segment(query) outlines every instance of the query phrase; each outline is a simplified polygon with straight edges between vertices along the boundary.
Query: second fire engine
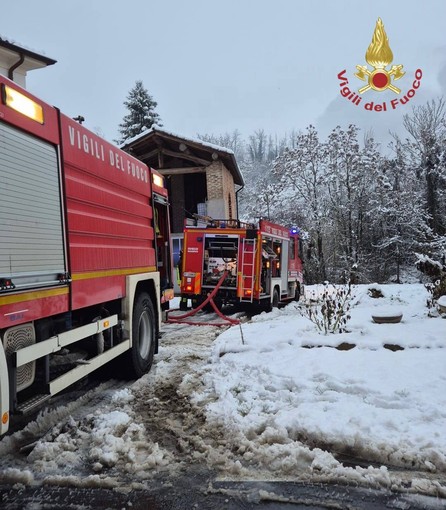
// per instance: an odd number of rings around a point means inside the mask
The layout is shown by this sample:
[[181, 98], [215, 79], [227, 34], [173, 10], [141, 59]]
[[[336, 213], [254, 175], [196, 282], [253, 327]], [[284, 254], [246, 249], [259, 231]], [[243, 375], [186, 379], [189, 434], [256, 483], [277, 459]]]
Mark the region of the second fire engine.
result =
[[266, 220], [260, 220], [258, 225], [243, 223], [237, 220], [209, 220], [203, 221], [198, 220], [194, 225], [187, 225], [184, 230], [181, 290], [183, 297], [191, 299], [198, 304], [202, 303], [226, 273], [214, 300], [218, 306], [225, 304], [242, 304], [267, 310], [300, 297], [303, 287], [301, 251], [298, 230], [284, 227]]

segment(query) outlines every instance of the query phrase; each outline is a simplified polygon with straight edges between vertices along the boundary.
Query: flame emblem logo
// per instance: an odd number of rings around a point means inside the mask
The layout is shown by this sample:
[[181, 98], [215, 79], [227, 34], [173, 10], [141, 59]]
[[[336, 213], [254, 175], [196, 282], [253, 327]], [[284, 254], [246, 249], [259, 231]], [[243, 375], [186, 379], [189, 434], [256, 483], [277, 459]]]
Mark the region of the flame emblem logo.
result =
[[372, 89], [379, 92], [389, 89], [397, 94], [401, 93], [401, 89], [392, 84], [392, 79], [397, 80], [404, 76], [403, 65], [393, 65], [388, 71], [386, 67], [393, 62], [393, 54], [391, 50], [386, 32], [381, 18], [378, 18], [371, 42], [366, 52], [365, 60], [373, 69], [370, 71], [367, 66], [356, 65], [357, 72], [355, 76], [363, 81], [368, 81], [367, 85], [359, 89], [360, 94]]

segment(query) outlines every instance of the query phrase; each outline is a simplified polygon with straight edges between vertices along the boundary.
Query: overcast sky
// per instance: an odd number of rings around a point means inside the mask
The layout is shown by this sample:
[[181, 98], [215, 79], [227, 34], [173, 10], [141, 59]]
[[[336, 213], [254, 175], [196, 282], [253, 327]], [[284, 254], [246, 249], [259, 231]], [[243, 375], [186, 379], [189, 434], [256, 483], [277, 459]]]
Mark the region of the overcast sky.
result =
[[[19, 44], [58, 60], [54, 66], [31, 72], [28, 76], [28, 89], [71, 116], [83, 115], [89, 128], [102, 131], [107, 140], [118, 138], [118, 126], [126, 112], [123, 102], [136, 80], [140, 79], [156, 101], [165, 129], [188, 136], [206, 133], [219, 134], [237, 129], [246, 137], [257, 129], [263, 128], [267, 133], [280, 136], [314, 123], [324, 134], [337, 125], [346, 126], [353, 121], [365, 130], [372, 129], [377, 139], [385, 136], [389, 129], [400, 129], [402, 113], [410, 113], [411, 107], [446, 93], [446, 0], [435, 0], [390, 2], [379, 0], [364, 2], [345, 0], [330, 1], [290, 0], [38, 0], [16, 0], [1, 11], [0, 34]], [[337, 74], [345, 68], [353, 91], [366, 84], [354, 77], [356, 64], [366, 65], [365, 56], [378, 17], [382, 18], [394, 57], [392, 64], [403, 64], [406, 75], [396, 82], [403, 94], [410, 90], [416, 69], [421, 69], [423, 74], [420, 87], [408, 104], [386, 112], [368, 112], [362, 107], [367, 101], [388, 102], [397, 96], [392, 92], [364, 92], [361, 106], [357, 106], [341, 96]]]

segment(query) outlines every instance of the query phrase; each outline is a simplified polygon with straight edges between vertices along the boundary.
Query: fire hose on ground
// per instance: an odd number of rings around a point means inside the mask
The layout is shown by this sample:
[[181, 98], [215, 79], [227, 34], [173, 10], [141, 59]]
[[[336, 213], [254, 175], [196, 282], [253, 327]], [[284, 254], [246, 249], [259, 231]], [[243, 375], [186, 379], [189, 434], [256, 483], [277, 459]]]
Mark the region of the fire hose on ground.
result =
[[[209, 293], [204, 301], [200, 305], [184, 314], [171, 317], [168, 315], [172, 312], [178, 310], [178, 309], [168, 311], [167, 313], [166, 322], [171, 323], [178, 323], [190, 325], [201, 325], [224, 326], [228, 325], [228, 323], [233, 325], [240, 324], [240, 319], [233, 319], [224, 315], [215, 303], [213, 299], [222, 285], [228, 274], [228, 271], [224, 271], [215, 288]], [[226, 322], [221, 323], [186, 320], [187, 319], [194, 316], [209, 303], [217, 315]]]

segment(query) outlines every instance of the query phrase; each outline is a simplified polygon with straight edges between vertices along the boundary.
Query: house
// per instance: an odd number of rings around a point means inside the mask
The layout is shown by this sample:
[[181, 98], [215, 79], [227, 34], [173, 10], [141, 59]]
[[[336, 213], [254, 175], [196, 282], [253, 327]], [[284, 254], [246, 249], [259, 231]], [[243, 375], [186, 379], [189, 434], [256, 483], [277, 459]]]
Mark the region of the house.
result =
[[217, 219], [238, 219], [237, 192], [243, 188], [244, 182], [233, 153], [231, 150], [196, 139], [187, 138], [155, 127], [127, 141], [121, 147], [161, 173], [165, 177], [171, 202], [171, 220], [173, 233], [182, 233], [185, 218], [191, 218], [195, 215], [207, 216]]
[[0, 74], [7, 77], [26, 89], [26, 77], [28, 71], [45, 67], [55, 64], [56, 60], [51, 59], [32, 50], [27, 49], [11, 41], [4, 37], [0, 36]]

